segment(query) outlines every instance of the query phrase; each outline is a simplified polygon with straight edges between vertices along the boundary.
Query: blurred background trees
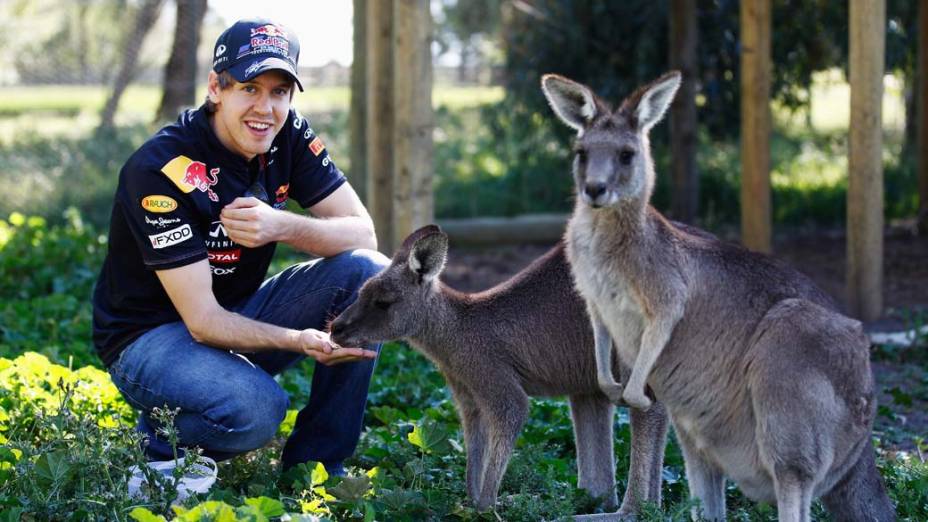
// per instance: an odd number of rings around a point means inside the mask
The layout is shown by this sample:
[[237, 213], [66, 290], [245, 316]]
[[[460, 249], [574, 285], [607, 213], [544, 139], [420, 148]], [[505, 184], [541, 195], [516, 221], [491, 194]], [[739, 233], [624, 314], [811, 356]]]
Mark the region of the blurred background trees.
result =
[[[435, 46], [435, 213], [440, 218], [569, 211], [572, 202], [567, 151], [571, 133], [554, 121], [537, 85], [541, 73], [554, 72], [582, 81], [613, 102], [674, 66], [682, 66], [672, 37], [681, 26], [692, 30], [694, 44], [676, 42], [693, 53], [690, 70], [695, 121], [675, 130], [692, 144], [690, 173], [671, 177], [671, 157], [688, 158], [690, 153], [670, 153], [670, 124], [657, 127], [653, 139], [660, 174], [655, 203], [675, 216], [715, 228], [737, 223], [739, 212], [739, 37], [738, 0], [626, 0], [618, 3], [587, 0], [432, 0]], [[46, 214], [55, 221], [65, 204], [76, 204], [94, 221], [106, 222], [106, 211], [97, 207], [111, 195], [119, 165], [156, 126], [175, 117], [181, 108], [200, 103], [215, 37], [231, 20], [222, 19], [222, 7], [202, 0], [8, 0], [0, 3], [0, 13], [16, 30], [0, 34], [0, 49], [12, 60], [0, 76], [0, 189], [18, 196], [0, 202], [0, 217], [15, 209]], [[845, 215], [848, 3], [822, 0], [773, 0], [772, 99], [774, 130], [771, 153], [775, 223], [779, 224], [833, 226], [842, 223]], [[918, 204], [915, 161], [917, 24], [919, 1], [887, 0], [886, 56], [888, 108], [884, 112], [887, 217], [913, 217]], [[361, 140], [348, 135], [348, 67], [335, 63], [303, 69], [311, 88], [294, 101], [325, 137], [340, 166], [351, 174], [349, 143]], [[86, 131], [108, 122], [110, 112], [117, 135], [96, 139]], [[322, 44], [304, 41], [303, 57]], [[693, 3], [694, 15], [681, 15], [681, 7]], [[671, 203], [685, 196], [693, 200], [682, 207]], [[325, 18], [321, 6], [311, 13]], [[672, 178], [679, 189], [673, 197]]]

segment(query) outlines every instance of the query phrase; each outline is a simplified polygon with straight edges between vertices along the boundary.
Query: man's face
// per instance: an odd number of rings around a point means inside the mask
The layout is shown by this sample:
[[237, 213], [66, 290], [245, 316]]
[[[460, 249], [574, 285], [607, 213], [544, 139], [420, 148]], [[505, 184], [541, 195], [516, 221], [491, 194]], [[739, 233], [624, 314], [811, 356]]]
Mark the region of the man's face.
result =
[[243, 83], [236, 82], [225, 89], [220, 89], [216, 73], [211, 71], [209, 79], [209, 99], [218, 106], [212, 121], [214, 130], [225, 147], [248, 160], [269, 150], [273, 140], [284, 124], [290, 107], [292, 82], [287, 75], [279, 71], [269, 71]]

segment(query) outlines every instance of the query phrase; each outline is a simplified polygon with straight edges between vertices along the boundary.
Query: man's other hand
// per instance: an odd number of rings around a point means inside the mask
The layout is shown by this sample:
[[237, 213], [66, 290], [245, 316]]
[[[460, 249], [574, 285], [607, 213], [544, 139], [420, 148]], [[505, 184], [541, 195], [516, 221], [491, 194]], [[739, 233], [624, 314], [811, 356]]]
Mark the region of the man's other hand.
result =
[[279, 239], [277, 235], [282, 227], [282, 211], [274, 209], [265, 203], [254, 197], [239, 197], [224, 207], [220, 214], [220, 218], [228, 236], [233, 241], [248, 248], [256, 248]]

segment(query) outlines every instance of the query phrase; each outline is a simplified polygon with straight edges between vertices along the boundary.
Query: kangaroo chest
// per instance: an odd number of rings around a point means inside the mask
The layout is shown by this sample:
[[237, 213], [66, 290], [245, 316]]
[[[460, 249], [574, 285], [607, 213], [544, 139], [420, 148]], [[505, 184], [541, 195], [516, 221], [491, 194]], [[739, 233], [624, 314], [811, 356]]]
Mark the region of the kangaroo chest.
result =
[[644, 314], [639, 302], [635, 297], [634, 290], [622, 265], [621, 257], [595, 234], [569, 233], [568, 251], [576, 285], [579, 293], [596, 312], [604, 323], [613, 339], [621, 359], [627, 365], [633, 362], [638, 352], [641, 333], [644, 323]]

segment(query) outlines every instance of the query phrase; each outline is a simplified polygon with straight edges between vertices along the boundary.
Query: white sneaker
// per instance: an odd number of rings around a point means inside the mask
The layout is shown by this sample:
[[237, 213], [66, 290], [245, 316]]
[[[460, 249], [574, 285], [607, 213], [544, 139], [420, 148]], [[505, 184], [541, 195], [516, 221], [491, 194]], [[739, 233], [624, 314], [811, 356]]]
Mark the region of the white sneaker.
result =
[[[183, 501], [194, 493], [206, 493], [215, 482], [217, 477], [218, 466], [212, 458], [200, 456], [198, 461], [179, 481], [177, 485], [178, 495], [176, 502]], [[145, 496], [142, 490], [143, 485], [147, 485], [144, 472], [137, 466], [132, 466], [129, 471], [133, 472], [128, 484], [130, 497], [140, 497]], [[185, 456], [176, 460], [162, 461], [155, 461], [147, 463], [148, 467], [171, 480], [174, 469], [185, 462]]]

